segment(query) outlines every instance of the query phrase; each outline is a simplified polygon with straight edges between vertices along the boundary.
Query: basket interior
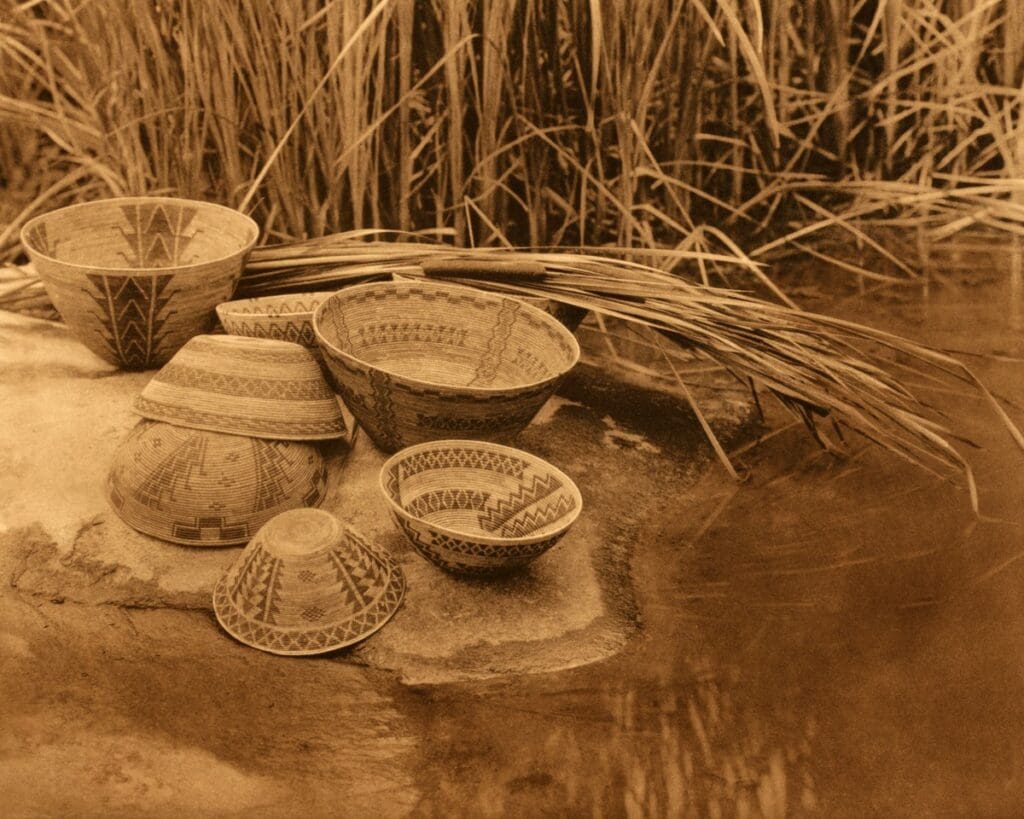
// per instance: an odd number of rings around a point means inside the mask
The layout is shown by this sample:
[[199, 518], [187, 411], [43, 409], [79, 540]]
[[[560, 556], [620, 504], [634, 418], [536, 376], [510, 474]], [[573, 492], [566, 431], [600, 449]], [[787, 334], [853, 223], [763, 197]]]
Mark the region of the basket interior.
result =
[[318, 330], [330, 344], [361, 361], [396, 375], [445, 386], [503, 389], [538, 383], [561, 375], [574, 365], [579, 353], [571, 334], [550, 317], [524, 307], [518, 300], [480, 294], [472, 290], [403, 283], [384, 283], [337, 294], [327, 301], [318, 317]]
[[225, 209], [196, 202], [159, 200], [101, 201], [68, 208], [45, 215], [26, 230], [26, 240], [33, 251], [66, 263], [109, 269], [158, 269], [190, 265], [219, 260], [245, 250], [255, 238], [253, 225], [248, 219]]
[[411, 517], [471, 537], [504, 538], [540, 537], [557, 532], [572, 522], [581, 504], [577, 487], [540, 461], [521, 459], [507, 454], [469, 448], [448, 448], [415, 453], [394, 463], [389, 470], [385, 482], [388, 495]]

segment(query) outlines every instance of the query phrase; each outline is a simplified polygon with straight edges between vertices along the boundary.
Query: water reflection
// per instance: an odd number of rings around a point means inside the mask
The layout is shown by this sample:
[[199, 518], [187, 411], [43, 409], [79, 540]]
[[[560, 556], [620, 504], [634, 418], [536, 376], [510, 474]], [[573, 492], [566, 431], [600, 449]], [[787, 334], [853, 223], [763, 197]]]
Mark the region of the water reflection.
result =
[[[633, 562], [644, 628], [624, 654], [601, 664], [547, 676], [423, 690], [416, 711], [436, 745], [424, 759], [422, 815], [452, 815], [452, 805], [473, 816], [712, 816], [1015, 815], [1024, 801], [1024, 619], [1020, 603], [1024, 589], [1024, 463], [983, 402], [949, 389], [930, 396], [983, 448], [970, 454], [981, 492], [982, 518], [973, 516], [966, 492], [864, 446], [843, 462], [817, 452], [798, 429], [784, 431], [742, 455], [753, 477], [741, 488], [710, 480], [698, 492], [676, 497], [656, 537], [637, 550]], [[889, 303], [884, 314], [867, 300], [846, 302], [845, 315], [910, 334], [941, 347], [1000, 354], [971, 362], [981, 377], [1017, 405], [1024, 405], [1021, 271], [1018, 265], [1012, 275], [933, 288], [927, 309], [910, 295]]]

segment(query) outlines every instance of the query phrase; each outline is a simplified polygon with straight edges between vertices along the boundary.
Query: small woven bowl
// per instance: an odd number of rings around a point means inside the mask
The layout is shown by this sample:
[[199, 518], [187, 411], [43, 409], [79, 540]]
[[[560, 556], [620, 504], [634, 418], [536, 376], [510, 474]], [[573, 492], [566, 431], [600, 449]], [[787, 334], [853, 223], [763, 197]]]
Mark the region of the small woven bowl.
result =
[[312, 325], [312, 316], [316, 309], [332, 293], [328, 292], [307, 292], [236, 300], [217, 305], [216, 312], [226, 332], [233, 335], [282, 340], [300, 344], [319, 351]]
[[286, 655], [311, 655], [332, 651], [362, 640], [381, 628], [398, 610], [405, 592], [405, 579], [397, 563], [372, 548], [352, 529], [341, 524], [332, 514], [319, 509], [300, 509], [282, 513], [264, 525], [214, 588], [213, 604], [218, 621], [229, 634], [242, 643], [270, 653]]
[[349, 287], [330, 296], [314, 314], [314, 328], [326, 363], [348, 408], [380, 449], [390, 452], [421, 442], [455, 436], [497, 441], [508, 440], [527, 425], [579, 358], [580, 348], [572, 333], [551, 316], [518, 300], [465, 287], [425, 282], [385, 282]]
[[380, 474], [381, 488], [395, 523], [421, 555], [442, 568], [455, 573], [492, 573], [523, 567], [554, 546], [570, 528], [582, 510], [582, 497], [573, 480], [543, 459], [511, 447], [477, 441], [449, 440], [422, 444], [402, 450], [385, 463]]
[[190, 339], [166, 365], [154, 376], [136, 399], [134, 409], [142, 417], [197, 429], [281, 440], [320, 440], [343, 437], [346, 429], [341, 409], [316, 357], [306, 348], [290, 342], [225, 335], [201, 335]]
[[107, 480], [107, 497], [112, 507], [126, 523], [141, 532], [165, 540], [192, 546], [221, 546], [247, 542], [266, 521], [283, 510], [320, 504], [326, 491], [327, 471], [323, 458], [313, 445], [296, 442], [266, 440], [191, 429], [147, 420], [141, 421], [116, 450]]
[[205, 202], [163, 197], [132, 197], [103, 200], [74, 205], [38, 216], [24, 225], [20, 238], [53, 303], [77, 338], [98, 356], [122, 368], [138, 370], [161, 366], [189, 338], [210, 328], [214, 306], [230, 297], [239, 279], [246, 255], [258, 239], [259, 229], [254, 221], [236, 210]]
[[[553, 299], [541, 297], [509, 294], [514, 298], [552, 315], [571, 332], [575, 332], [589, 311], [583, 308]], [[393, 273], [392, 276], [394, 281], [422, 281], [424, 277], [417, 277], [399, 273]]]

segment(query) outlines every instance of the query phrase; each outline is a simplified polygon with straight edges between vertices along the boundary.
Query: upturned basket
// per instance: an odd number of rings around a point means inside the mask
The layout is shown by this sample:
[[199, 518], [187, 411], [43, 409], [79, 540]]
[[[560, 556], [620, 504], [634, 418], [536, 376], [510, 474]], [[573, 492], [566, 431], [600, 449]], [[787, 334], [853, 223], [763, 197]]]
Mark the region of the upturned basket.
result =
[[136, 399], [134, 410], [143, 417], [198, 429], [282, 440], [320, 440], [342, 437], [347, 433], [341, 409], [317, 359], [309, 349], [291, 342], [224, 335], [201, 335], [190, 339], [151, 380]]
[[404, 577], [398, 565], [385, 554], [372, 548], [360, 535], [323, 510], [303, 509], [282, 513], [265, 524], [215, 587], [213, 602], [218, 621], [229, 634], [242, 643], [278, 655], [311, 655], [336, 650], [363, 640], [384, 626], [400, 607], [405, 591]]
[[226, 332], [234, 335], [274, 339], [292, 342], [319, 351], [312, 325], [312, 317], [316, 309], [332, 292], [326, 291], [269, 296], [230, 301], [217, 305], [216, 312]]
[[296, 442], [267, 440], [198, 430], [145, 420], [139, 423], [115, 452], [107, 482], [107, 497], [112, 507], [129, 526], [154, 537], [190, 546], [221, 546], [247, 542], [272, 516], [293, 508], [319, 505], [326, 491], [327, 471], [323, 458], [314, 445]]
[[563, 472], [541, 458], [514, 448], [480, 441], [450, 440], [419, 444], [396, 453], [381, 468], [380, 485], [393, 520], [417, 552], [441, 568], [457, 573], [486, 573], [506, 571], [527, 565], [558, 543], [573, 524], [582, 510], [582, 497], [575, 483]]
[[230, 298], [241, 274], [245, 257], [258, 238], [258, 225], [244, 214], [212, 203], [165, 197], [127, 197], [77, 204], [41, 215], [24, 224], [21, 240], [55, 307], [77, 338], [98, 356], [120, 367], [136, 370], [161, 366], [190, 338], [209, 329], [215, 305]]
[[456, 437], [498, 441], [509, 440], [527, 425], [579, 358], [580, 348], [572, 333], [550, 315], [515, 299], [458, 286], [425, 282], [382, 282], [346, 288], [327, 299], [314, 314], [314, 327], [326, 363], [348, 408], [378, 447], [389, 452], [424, 441]]

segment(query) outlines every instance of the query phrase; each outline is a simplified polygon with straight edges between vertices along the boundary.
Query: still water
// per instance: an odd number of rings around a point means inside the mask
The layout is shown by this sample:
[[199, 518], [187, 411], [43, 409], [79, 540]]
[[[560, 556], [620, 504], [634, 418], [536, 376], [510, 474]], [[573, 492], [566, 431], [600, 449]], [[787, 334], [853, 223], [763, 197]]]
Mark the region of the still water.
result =
[[[841, 461], [819, 452], [800, 429], [785, 430], [743, 454], [751, 479], [741, 487], [713, 477], [687, 497], [667, 498], [656, 521], [657, 534], [631, 557], [641, 629], [625, 651], [605, 662], [555, 674], [423, 688], [398, 699], [428, 740], [417, 775], [420, 815], [527, 816], [1024, 816], [1024, 459], [981, 399], [949, 385], [925, 394], [982, 448], [968, 451], [980, 491], [981, 518], [973, 516], [966, 492], [854, 441], [850, 458]], [[927, 290], [914, 287], [809, 304], [939, 346], [976, 355], [964, 359], [1009, 405], [1019, 424], [1024, 400], [1024, 294], [1012, 260], [997, 258], [983, 269], [936, 278]]]

